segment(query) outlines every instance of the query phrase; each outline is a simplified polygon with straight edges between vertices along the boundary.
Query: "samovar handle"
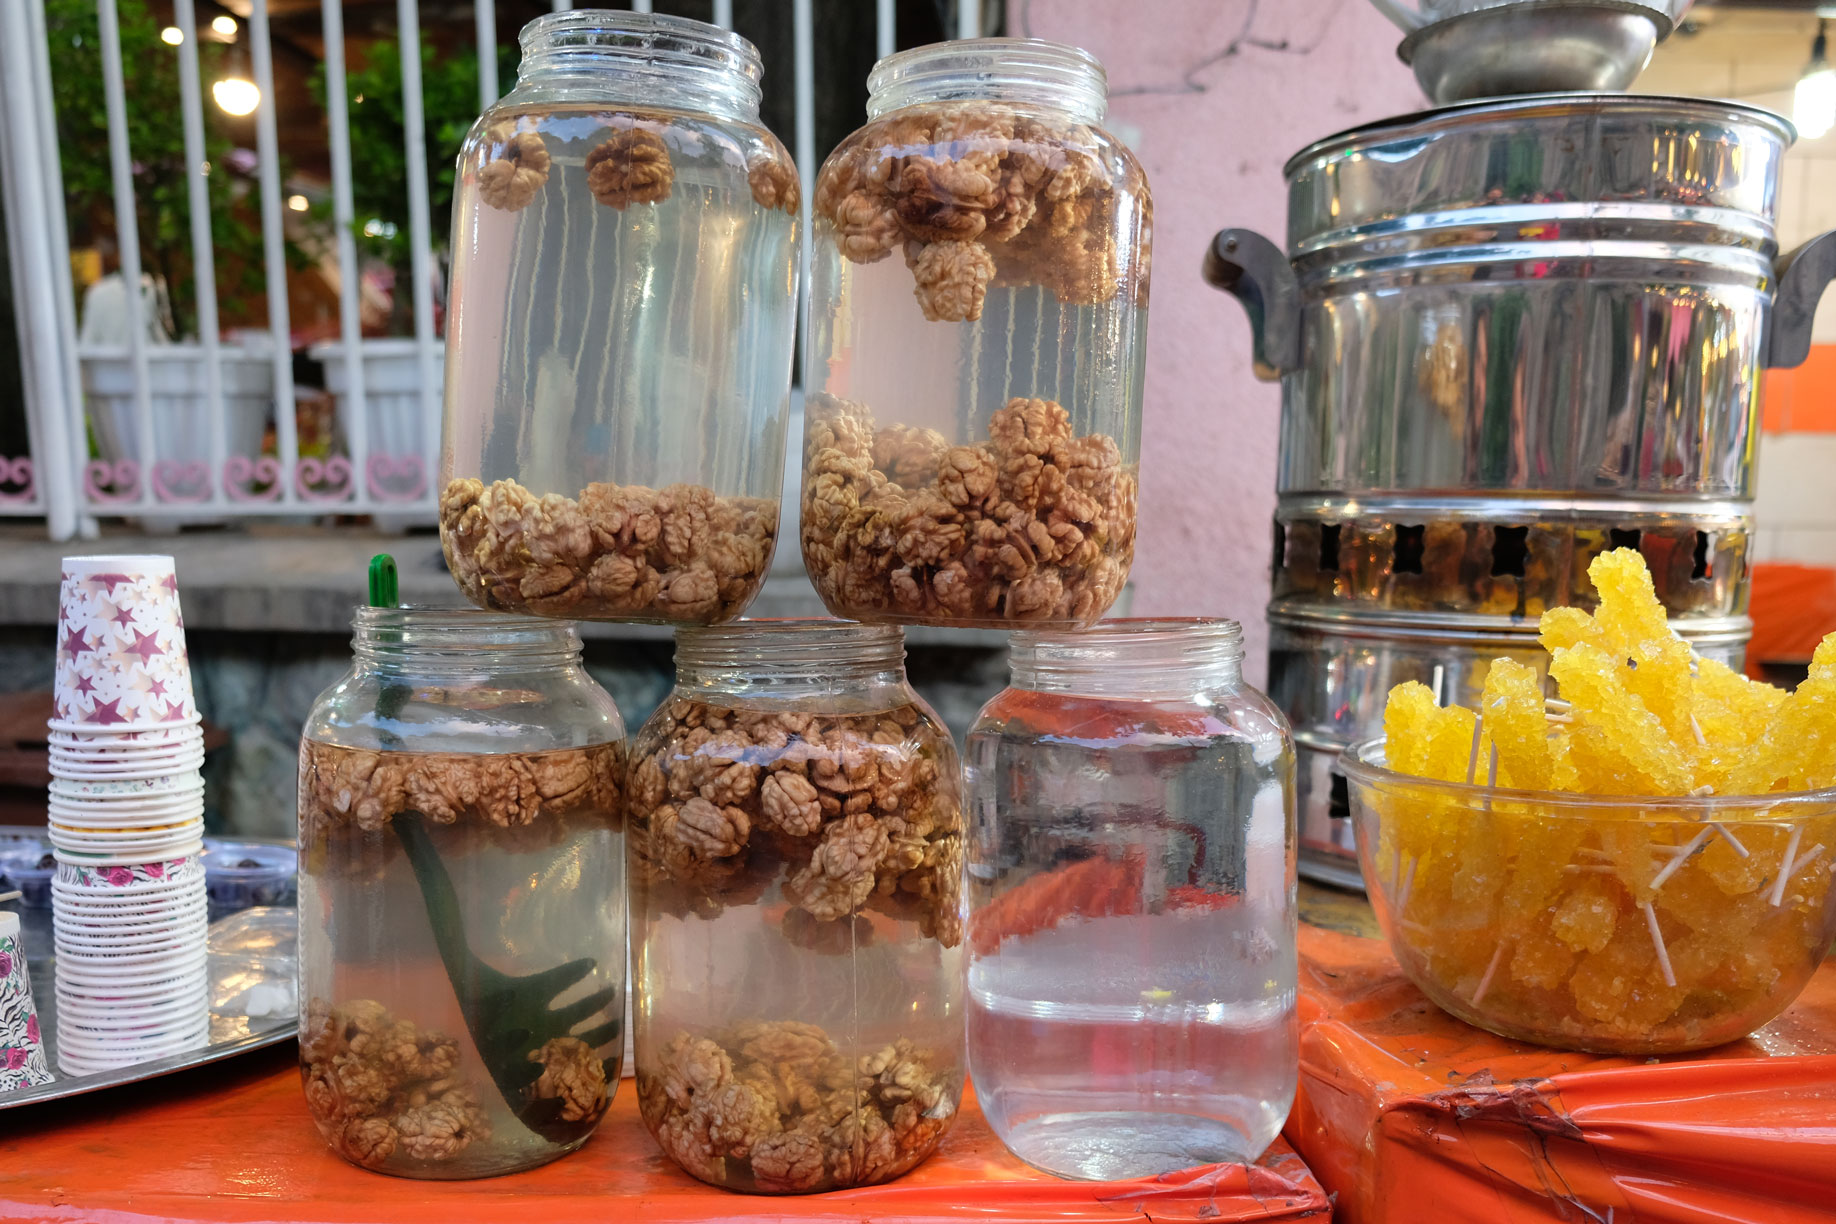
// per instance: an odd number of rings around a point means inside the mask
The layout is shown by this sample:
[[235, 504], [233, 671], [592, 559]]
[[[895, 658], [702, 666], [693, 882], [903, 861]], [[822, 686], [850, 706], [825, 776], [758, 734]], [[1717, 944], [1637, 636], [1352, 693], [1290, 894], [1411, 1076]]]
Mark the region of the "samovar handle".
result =
[[1219, 232], [1206, 252], [1202, 273], [1207, 282], [1239, 299], [1249, 316], [1253, 337], [1252, 361], [1257, 378], [1272, 382], [1299, 366], [1301, 355], [1301, 289], [1283, 250], [1253, 230], [1226, 229]]
[[1836, 276], [1836, 230], [1814, 238], [1779, 258], [1775, 265], [1776, 291], [1770, 314], [1764, 351], [1764, 365], [1773, 368], [1794, 368], [1807, 360], [1812, 342], [1812, 328], [1819, 302], [1826, 288]]

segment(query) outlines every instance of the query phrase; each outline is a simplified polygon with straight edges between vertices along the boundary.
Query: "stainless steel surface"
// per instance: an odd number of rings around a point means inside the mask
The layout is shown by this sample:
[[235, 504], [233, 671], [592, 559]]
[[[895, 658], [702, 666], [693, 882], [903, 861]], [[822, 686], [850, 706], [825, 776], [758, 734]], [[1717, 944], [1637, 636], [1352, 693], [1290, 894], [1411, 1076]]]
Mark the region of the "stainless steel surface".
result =
[[1765, 362], [1770, 368], [1794, 368], [1808, 359], [1817, 307], [1825, 289], [1836, 277], [1836, 232], [1830, 232], [1806, 242], [1778, 260], [1778, 283], [1767, 338]]
[[[1487, 10], [1510, 9], [1546, 4], [1549, 0], [1421, 0], [1411, 3], [1406, 0], [1372, 0], [1373, 5], [1402, 30], [1408, 32], [1464, 14]], [[1643, 12], [1658, 25], [1662, 37], [1668, 35], [1681, 17], [1691, 6], [1694, 0], [1607, 0], [1616, 7]]]
[[[1413, 679], [1436, 689], [1444, 704], [1477, 705], [1491, 660], [1503, 656], [1540, 670], [1548, 658], [1537, 642], [1535, 624], [1501, 631], [1498, 618], [1464, 615], [1381, 613], [1271, 606], [1269, 695], [1290, 718], [1297, 750], [1297, 806], [1302, 875], [1345, 887], [1345, 867], [1355, 873], [1355, 848], [1342, 800], [1335, 816], [1333, 763], [1345, 745], [1382, 733], [1382, 712], [1390, 687]], [[1752, 626], [1745, 616], [1678, 623], [1678, 631], [1699, 653], [1739, 667]]]
[[1748, 552], [1753, 530], [1750, 503], [1737, 501], [1580, 499], [1553, 496], [1367, 497], [1297, 494], [1279, 499], [1272, 562], [1273, 594], [1277, 607], [1320, 607], [1346, 615], [1372, 611], [1466, 613], [1530, 624], [1548, 607], [1595, 604], [1587, 567], [1596, 555], [1611, 547], [1634, 546], [1646, 558], [1659, 598], [1677, 621], [1741, 615], [1746, 609]]
[[[250, 987], [278, 987], [283, 980], [290, 994], [297, 963], [290, 941], [269, 934], [291, 924], [281, 920], [291, 909], [246, 910], [211, 924], [211, 1044], [191, 1051], [87, 1076], [70, 1077], [57, 1070], [55, 964], [51, 909], [12, 905], [21, 918], [21, 937], [47, 1057], [56, 1078], [46, 1085], [0, 1094], [0, 1110], [8, 1110], [135, 1083], [214, 1062], [294, 1039], [297, 1033], [297, 1005], [288, 1007], [281, 1018], [250, 1016], [246, 1007]], [[0, 826], [0, 843], [20, 844], [43, 839], [43, 828]]]
[[[1752, 108], [1698, 100], [1575, 95], [1453, 107], [1319, 141], [1290, 162], [1289, 250], [1296, 293], [1261, 245], [1240, 231], [1225, 230], [1207, 253], [1207, 277], [1247, 302], [1257, 323], [1260, 370], [1285, 369], [1279, 490], [1284, 493], [1551, 492], [1601, 496], [1751, 498], [1755, 410], [1775, 281], [1773, 228], [1779, 161], [1791, 133], [1784, 121]], [[1836, 266], [1836, 251], [1818, 247], [1787, 270], [1796, 336]], [[1774, 359], [1790, 359], [1782, 334]]]
[[1646, 66], [1666, 30], [1655, 13], [1641, 5], [1548, 0], [1466, 12], [1411, 31], [1397, 48], [1398, 57], [1410, 66], [1427, 97], [1442, 104], [1478, 98], [1572, 90], [1626, 90]]

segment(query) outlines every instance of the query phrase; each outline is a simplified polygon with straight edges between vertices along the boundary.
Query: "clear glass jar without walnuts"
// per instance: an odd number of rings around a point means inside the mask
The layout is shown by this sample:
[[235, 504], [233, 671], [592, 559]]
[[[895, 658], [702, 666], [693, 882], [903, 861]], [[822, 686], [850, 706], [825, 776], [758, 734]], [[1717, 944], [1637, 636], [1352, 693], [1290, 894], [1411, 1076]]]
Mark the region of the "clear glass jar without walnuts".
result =
[[1152, 201], [1140, 164], [1101, 124], [1107, 104], [1103, 69], [1087, 52], [1035, 40], [987, 38], [919, 48], [882, 59], [870, 75], [869, 123], [841, 144], [822, 167], [814, 189], [810, 359], [800, 531], [805, 566], [831, 613], [858, 620], [993, 627], [1069, 628], [1096, 622], [1120, 595], [1133, 558]]
[[558, 617], [693, 624], [731, 620], [754, 598], [770, 566], [777, 530], [797, 297], [799, 176], [782, 144], [759, 123], [759, 53], [743, 38], [699, 21], [626, 12], [580, 10], [541, 17], [523, 29], [518, 85], [479, 119], [461, 150], [456, 188], [439, 525], [450, 570], [469, 600], [487, 609]]
[[632, 741], [629, 836], [637, 1089], [643, 1119], [671, 1160], [702, 1181], [746, 1192], [800, 1193], [879, 1183], [897, 1177], [930, 1156], [956, 1118], [964, 1076], [961, 962], [963, 833], [958, 758], [947, 730], [905, 680], [900, 630], [827, 621], [757, 621], [738, 626], [677, 631], [676, 689]]
[[580, 642], [570, 624], [475, 612], [366, 608], [357, 611], [353, 669], [318, 698], [302, 734], [299, 777], [301, 1066], [308, 1106], [322, 1136], [339, 1155], [367, 1169], [428, 1180], [480, 1177], [530, 1168], [574, 1150], [594, 1132], [621, 1074], [625, 972], [623, 727], [614, 704], [580, 666]]
[[1208, 1162], [1253, 1162], [1279, 1133], [1294, 1098], [1297, 1075], [1294, 753], [1286, 722], [1274, 705], [1240, 678], [1241, 634], [1234, 621], [1114, 620], [1077, 633], [1016, 632], [1011, 639], [1012, 685], [985, 706], [968, 737], [968, 1051], [977, 1100], [992, 1129], [1020, 1159], [1059, 1176], [1107, 1180], [1152, 1176]]

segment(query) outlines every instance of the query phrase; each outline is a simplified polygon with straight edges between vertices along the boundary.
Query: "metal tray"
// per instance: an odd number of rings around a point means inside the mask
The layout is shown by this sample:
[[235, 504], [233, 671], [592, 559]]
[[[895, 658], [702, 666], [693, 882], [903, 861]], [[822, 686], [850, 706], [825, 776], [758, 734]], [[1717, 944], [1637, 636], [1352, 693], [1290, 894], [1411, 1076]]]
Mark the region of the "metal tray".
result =
[[[0, 1112], [139, 1082], [218, 1061], [294, 1039], [298, 1029], [297, 1006], [261, 1009], [268, 1014], [249, 1015], [249, 990], [262, 987], [292, 995], [297, 967], [297, 911], [292, 907], [267, 907], [243, 910], [215, 920], [210, 927], [211, 1044], [194, 1050], [86, 1076], [69, 1077], [57, 1070], [55, 968], [51, 910], [23, 907], [16, 902], [7, 905], [21, 915], [21, 936], [47, 1057], [56, 1078], [48, 1084], [0, 1094]], [[43, 831], [0, 826], [0, 843], [42, 838]]]

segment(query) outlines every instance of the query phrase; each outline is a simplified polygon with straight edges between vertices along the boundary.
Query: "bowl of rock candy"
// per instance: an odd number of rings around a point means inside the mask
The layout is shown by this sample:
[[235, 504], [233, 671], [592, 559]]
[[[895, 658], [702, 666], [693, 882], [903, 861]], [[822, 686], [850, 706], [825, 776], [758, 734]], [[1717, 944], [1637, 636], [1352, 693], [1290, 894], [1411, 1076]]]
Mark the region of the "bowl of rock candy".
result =
[[1653, 1055], [1705, 1048], [1742, 1037], [1777, 1017], [1808, 983], [1836, 934], [1831, 858], [1836, 854], [1836, 633], [1819, 646], [1807, 680], [1790, 694], [1694, 654], [1670, 629], [1640, 554], [1624, 548], [1597, 556], [1589, 571], [1600, 600], [1597, 613], [1562, 607], [1543, 614], [1539, 632], [1558, 699], [1549, 699], [1538, 670], [1503, 658], [1491, 663], [1478, 710], [1439, 706], [1429, 688], [1411, 681], [1391, 689], [1383, 738], [1350, 747], [1343, 756], [1362, 870], [1381, 927], [1407, 976], [1445, 1011], [1499, 1035], [1556, 1047], [1624, 1055]]

